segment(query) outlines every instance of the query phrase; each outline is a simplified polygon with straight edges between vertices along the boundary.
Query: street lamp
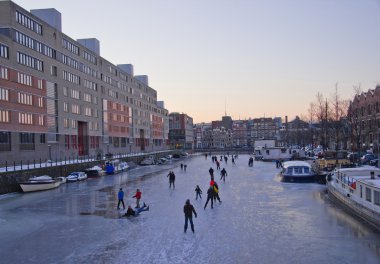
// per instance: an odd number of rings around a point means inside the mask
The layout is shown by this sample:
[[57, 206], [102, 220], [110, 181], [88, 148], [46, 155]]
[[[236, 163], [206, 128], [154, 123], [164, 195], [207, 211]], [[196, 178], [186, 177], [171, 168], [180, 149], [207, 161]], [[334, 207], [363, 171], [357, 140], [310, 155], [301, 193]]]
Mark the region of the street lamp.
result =
[[49, 160], [51, 161], [52, 160], [51, 155], [51, 145], [50, 144], [48, 145], [49, 151]]

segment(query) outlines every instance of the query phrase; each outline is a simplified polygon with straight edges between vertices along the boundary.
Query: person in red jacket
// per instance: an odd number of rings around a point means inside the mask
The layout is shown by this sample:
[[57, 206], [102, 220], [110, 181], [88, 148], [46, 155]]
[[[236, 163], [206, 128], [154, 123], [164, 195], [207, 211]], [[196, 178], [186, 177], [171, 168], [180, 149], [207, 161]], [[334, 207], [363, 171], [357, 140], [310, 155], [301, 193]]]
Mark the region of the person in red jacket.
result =
[[140, 204], [139, 204], [141, 197], [142, 194], [140, 190], [138, 189], [137, 188], [135, 195], [131, 198], [136, 198], [136, 207], [134, 208], [140, 208]]

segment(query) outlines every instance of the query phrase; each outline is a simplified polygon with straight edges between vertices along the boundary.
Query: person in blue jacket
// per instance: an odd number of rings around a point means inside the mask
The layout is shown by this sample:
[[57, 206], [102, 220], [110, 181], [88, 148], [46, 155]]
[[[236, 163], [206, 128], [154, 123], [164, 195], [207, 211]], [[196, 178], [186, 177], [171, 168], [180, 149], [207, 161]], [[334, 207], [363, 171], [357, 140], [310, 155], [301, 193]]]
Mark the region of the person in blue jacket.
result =
[[117, 208], [119, 211], [120, 207], [120, 203], [122, 203], [123, 207], [123, 209], [125, 209], [125, 205], [123, 200], [124, 198], [124, 193], [121, 187], [118, 193], [118, 203]]

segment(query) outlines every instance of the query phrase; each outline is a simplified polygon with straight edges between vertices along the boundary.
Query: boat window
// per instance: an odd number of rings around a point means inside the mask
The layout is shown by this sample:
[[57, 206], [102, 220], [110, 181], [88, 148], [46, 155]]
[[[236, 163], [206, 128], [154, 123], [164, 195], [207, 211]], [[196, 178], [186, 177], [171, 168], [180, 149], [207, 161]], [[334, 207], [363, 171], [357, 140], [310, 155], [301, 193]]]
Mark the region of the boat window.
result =
[[294, 173], [297, 174], [302, 174], [302, 167], [295, 167], [294, 169]]
[[310, 171], [308, 167], [305, 167], [304, 169], [304, 173], [309, 173]]
[[379, 205], [380, 205], [380, 192], [375, 190], [374, 191], [374, 204]]
[[372, 197], [371, 196], [371, 189], [367, 187], [365, 188], [366, 194], [366, 200], [370, 202], [371, 202], [372, 198], [371, 200]]

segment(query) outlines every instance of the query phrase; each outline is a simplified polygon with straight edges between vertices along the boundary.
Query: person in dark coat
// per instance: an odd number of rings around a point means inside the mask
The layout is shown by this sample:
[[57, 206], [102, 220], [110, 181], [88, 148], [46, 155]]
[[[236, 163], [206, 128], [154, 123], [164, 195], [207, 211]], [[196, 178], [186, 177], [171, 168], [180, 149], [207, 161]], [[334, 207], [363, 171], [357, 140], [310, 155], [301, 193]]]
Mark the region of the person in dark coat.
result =
[[224, 180], [222, 181], [225, 182], [225, 177], [227, 176], [227, 172], [224, 167], [221, 171], [221, 176], [220, 180]]
[[200, 185], [197, 185], [195, 190], [196, 194], [196, 201], [199, 195], [200, 198], [203, 198], [201, 197], [202, 191], [199, 186]]
[[207, 199], [205, 204], [204, 209], [206, 209], [208, 203], [211, 199], [211, 209], [213, 209], [213, 203], [214, 195], [214, 191], [213, 186], [210, 186], [210, 187], [207, 192]]
[[214, 171], [212, 167], [210, 167], [209, 171], [211, 179], [212, 178], [214, 177]]
[[149, 211], [149, 206], [147, 206], [144, 202], [143, 207], [139, 208], [138, 208], [135, 210], [134, 211], [130, 205], [129, 204], [127, 211], [127, 212], [123, 215], [127, 217], [132, 216], [136, 216], [142, 212], [143, 211]]
[[175, 175], [173, 171], [170, 171], [168, 175], [166, 176], [169, 177], [169, 187], [170, 189], [173, 184], [173, 190], [175, 187], [175, 183], [174, 185], [175, 181]]
[[118, 193], [118, 201], [117, 208], [119, 211], [120, 207], [120, 202], [123, 206], [123, 209], [125, 209], [125, 205], [123, 200], [124, 198], [124, 193], [122, 189], [121, 187]]
[[197, 214], [193, 206], [193, 205], [190, 204], [190, 200], [188, 199], [187, 199], [183, 210], [185, 215], [185, 219], [184, 232], [186, 233], [188, 225], [188, 221], [190, 221], [190, 223], [191, 229], [193, 233], [195, 232], [194, 229], [194, 225], [192, 219], [192, 215], [194, 212], [195, 218], [197, 218]]

